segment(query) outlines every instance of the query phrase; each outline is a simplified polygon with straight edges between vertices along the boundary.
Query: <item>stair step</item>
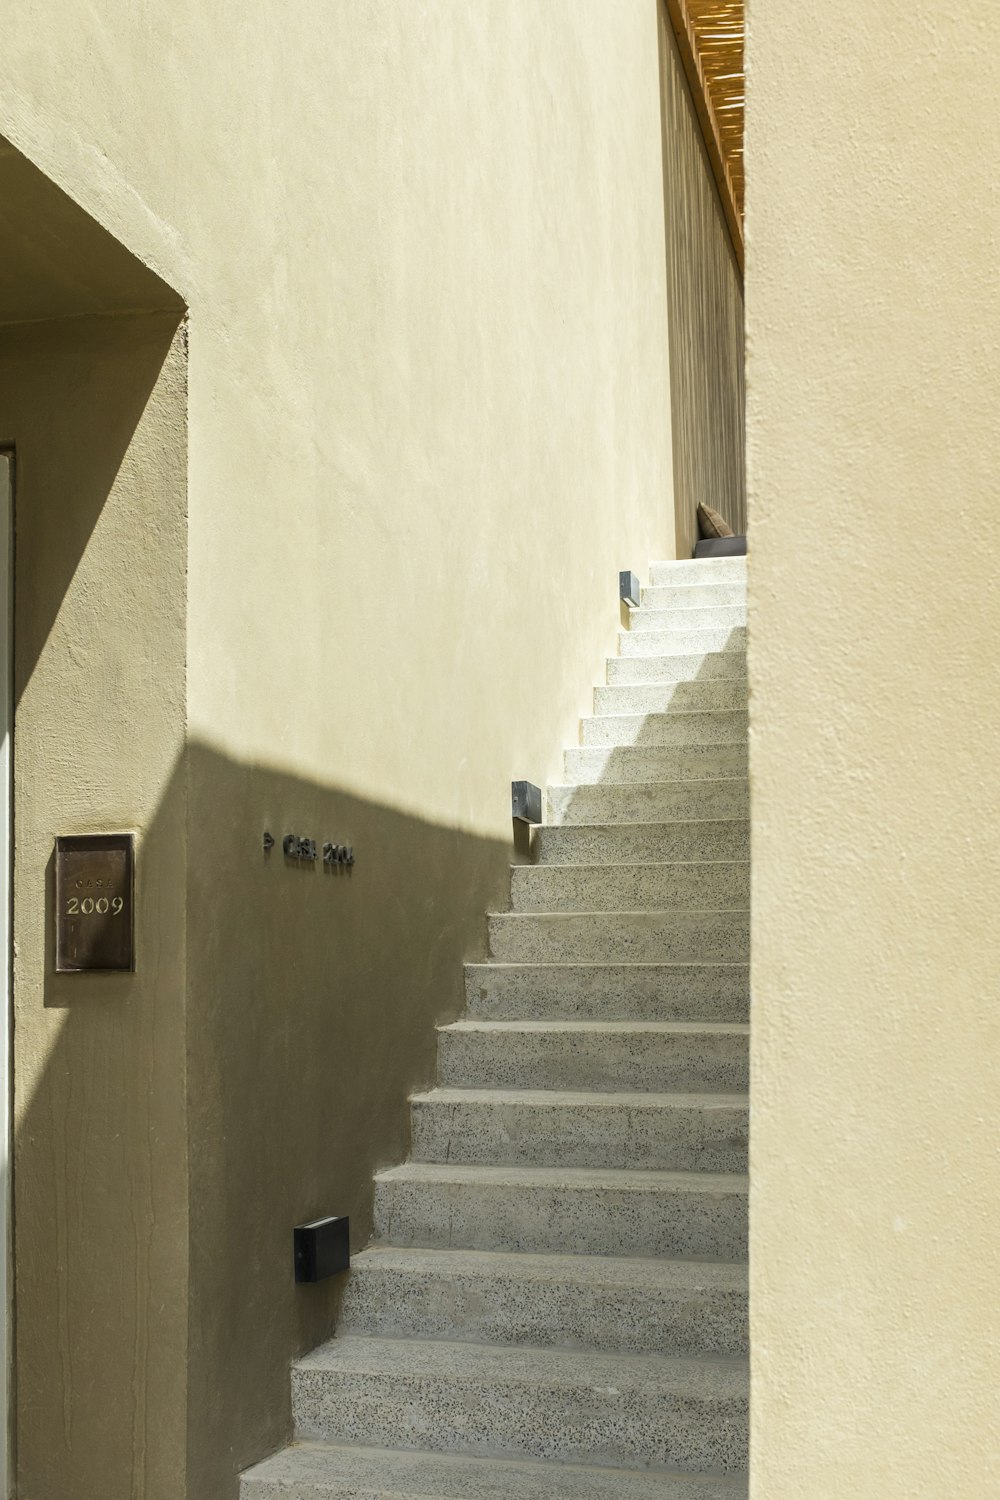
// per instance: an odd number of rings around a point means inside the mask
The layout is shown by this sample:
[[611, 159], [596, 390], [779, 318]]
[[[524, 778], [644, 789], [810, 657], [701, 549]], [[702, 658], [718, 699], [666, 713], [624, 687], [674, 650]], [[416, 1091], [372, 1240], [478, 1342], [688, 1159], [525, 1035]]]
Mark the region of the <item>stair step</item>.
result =
[[719, 652], [745, 653], [747, 633], [745, 626], [735, 625], [713, 628], [680, 627], [672, 628], [650, 628], [639, 631], [627, 630], [619, 632], [619, 657], [628, 657], [700, 654]]
[[378, 1174], [375, 1189], [375, 1221], [378, 1240], [398, 1245], [514, 1252], [636, 1257], [701, 1258], [734, 1262], [746, 1258], [747, 1222], [747, 1180], [745, 1175], [409, 1163]]
[[746, 963], [658, 964], [653, 963], [519, 964], [468, 964], [465, 969], [465, 988], [469, 1017], [499, 1020], [537, 1019], [602, 1020], [693, 1020], [745, 1022], [749, 1019], [749, 972]]
[[549, 824], [559, 827], [566, 826], [704, 821], [713, 823], [732, 818], [748, 819], [749, 813], [749, 789], [746, 775], [675, 781], [621, 782], [548, 786], [546, 797], [546, 813]]
[[748, 860], [738, 861], [681, 861], [643, 864], [545, 865], [519, 865], [511, 868], [511, 909], [516, 912], [575, 912], [661, 910], [742, 910], [750, 905], [750, 870]]
[[748, 689], [744, 678], [733, 679], [687, 680], [629, 686], [625, 685], [599, 686], [594, 690], [594, 711], [597, 716], [620, 715], [743, 710], [747, 709]]
[[705, 710], [628, 714], [603, 714], [581, 718], [580, 745], [599, 747], [648, 746], [704, 746], [746, 744], [748, 729], [748, 715], [746, 709], [738, 710]]
[[748, 1026], [739, 1024], [677, 1021], [490, 1021], [464, 1019], [438, 1029], [440, 1082], [453, 1088], [564, 1089], [575, 1091], [649, 1091], [742, 1092], [748, 1088]]
[[659, 912], [596, 913], [495, 913], [488, 918], [489, 958], [503, 962], [548, 963], [610, 962], [683, 963], [747, 963], [749, 958], [749, 911], [697, 912], [671, 910]]
[[606, 658], [606, 680], [609, 685], [632, 685], [652, 683], [730, 681], [747, 682], [747, 658], [744, 650], [716, 650], [712, 651], [680, 652], [665, 651], [658, 654], [625, 658], [619, 656]]
[[453, 1342], [384, 1339], [350, 1336], [330, 1341], [294, 1364], [292, 1372], [293, 1412], [298, 1432], [305, 1437], [389, 1447], [417, 1446], [441, 1452], [625, 1467], [640, 1453], [651, 1469], [739, 1471], [746, 1466], [748, 1373], [743, 1359], [696, 1359], [494, 1347]]
[[745, 605], [747, 600], [747, 583], [745, 578], [730, 581], [677, 583], [643, 588], [641, 592], [641, 607], [660, 608], [671, 607], [678, 608], [726, 605]]
[[555, 1166], [736, 1173], [747, 1172], [748, 1098], [732, 1093], [666, 1093], [535, 1090], [444, 1087], [412, 1097], [412, 1157], [415, 1161], [496, 1165]]
[[647, 1260], [563, 1255], [525, 1255], [456, 1250], [434, 1250], [373, 1246], [354, 1258], [340, 1308], [338, 1331], [380, 1336], [603, 1350], [607, 1352], [738, 1355], [747, 1349], [748, 1273], [746, 1263]]
[[535, 831], [531, 850], [537, 867], [568, 865], [639, 865], [688, 861], [746, 861], [749, 857], [749, 821], [746, 817], [722, 820], [698, 820], [651, 823], [544, 826]]
[[301, 1441], [243, 1474], [239, 1500], [747, 1500], [747, 1480], [741, 1476], [710, 1478], [560, 1464], [535, 1463]]
[[669, 604], [651, 605], [644, 598], [642, 606], [629, 611], [629, 630], [634, 631], [645, 631], [717, 629], [726, 629], [747, 624], [747, 608], [745, 600], [735, 604], [673, 607]]
[[650, 563], [650, 585], [656, 587], [698, 583], [741, 582], [745, 585], [747, 578], [747, 557], [743, 556], [696, 559], [687, 559]]
[[685, 780], [747, 779], [748, 753], [746, 743], [731, 744], [689, 745], [681, 747], [637, 746], [602, 748], [595, 747], [569, 748], [564, 753], [565, 780], [571, 784], [614, 784], [662, 782]]

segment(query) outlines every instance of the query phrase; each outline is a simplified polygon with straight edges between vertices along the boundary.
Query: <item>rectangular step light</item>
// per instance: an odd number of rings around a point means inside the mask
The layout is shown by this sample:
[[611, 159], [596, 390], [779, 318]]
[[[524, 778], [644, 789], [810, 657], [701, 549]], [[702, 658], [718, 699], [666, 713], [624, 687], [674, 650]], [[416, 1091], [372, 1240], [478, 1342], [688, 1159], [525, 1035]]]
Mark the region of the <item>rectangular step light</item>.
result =
[[294, 1227], [294, 1253], [295, 1279], [297, 1283], [315, 1283], [350, 1268], [349, 1216], [334, 1216], [320, 1219]]
[[621, 571], [619, 575], [620, 585], [620, 597], [622, 601], [636, 607], [640, 605], [641, 589], [638, 577], [632, 571]]
[[542, 795], [539, 787], [527, 781], [513, 781], [511, 785], [512, 789], [512, 816], [514, 820], [533, 825], [542, 824]]

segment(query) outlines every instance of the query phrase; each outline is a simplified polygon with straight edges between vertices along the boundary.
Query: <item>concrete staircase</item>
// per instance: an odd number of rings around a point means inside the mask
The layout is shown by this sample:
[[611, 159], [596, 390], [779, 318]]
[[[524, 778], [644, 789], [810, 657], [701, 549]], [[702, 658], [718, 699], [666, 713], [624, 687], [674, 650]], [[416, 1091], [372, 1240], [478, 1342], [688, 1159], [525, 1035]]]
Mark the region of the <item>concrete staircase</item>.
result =
[[242, 1477], [242, 1500], [692, 1500], [736, 1500], [747, 1495], [748, 808], [746, 771], [745, 558], [657, 564], [575, 747], [565, 753], [565, 784], [548, 790], [548, 824], [534, 834], [535, 864], [512, 869], [511, 911], [489, 917], [489, 962], [467, 967], [467, 1018], [440, 1030], [440, 1086], [413, 1099], [413, 1159], [376, 1179], [376, 1244], [353, 1261], [337, 1338], [296, 1363], [291, 1376], [298, 1442]]

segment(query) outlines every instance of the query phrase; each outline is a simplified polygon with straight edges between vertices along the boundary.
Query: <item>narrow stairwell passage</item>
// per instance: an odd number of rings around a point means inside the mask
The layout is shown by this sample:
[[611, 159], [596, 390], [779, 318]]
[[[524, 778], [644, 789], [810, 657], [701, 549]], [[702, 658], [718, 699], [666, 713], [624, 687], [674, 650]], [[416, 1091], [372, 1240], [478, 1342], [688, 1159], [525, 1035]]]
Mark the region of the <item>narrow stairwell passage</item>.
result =
[[535, 833], [535, 864], [512, 869], [510, 911], [489, 917], [489, 961], [467, 967], [467, 1016], [440, 1031], [439, 1087], [413, 1098], [413, 1159], [376, 1180], [376, 1244], [353, 1261], [337, 1337], [297, 1363], [291, 1375], [298, 1442], [242, 1477], [242, 1500], [727, 1500], [747, 1496], [747, 1224], [749, 857], [745, 630], [746, 560], [657, 563], [575, 748], [565, 752], [565, 784], [547, 789], [547, 825]]

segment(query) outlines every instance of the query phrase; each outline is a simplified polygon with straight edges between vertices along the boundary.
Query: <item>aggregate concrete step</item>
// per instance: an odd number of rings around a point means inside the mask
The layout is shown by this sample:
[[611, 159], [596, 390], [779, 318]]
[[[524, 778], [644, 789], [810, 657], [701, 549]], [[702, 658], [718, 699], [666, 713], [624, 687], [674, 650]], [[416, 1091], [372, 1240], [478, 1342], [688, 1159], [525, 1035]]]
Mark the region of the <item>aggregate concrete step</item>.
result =
[[747, 710], [748, 692], [745, 678], [721, 679], [674, 681], [631, 686], [598, 686], [594, 692], [594, 712], [596, 716], [615, 715], [684, 714], [694, 712]]
[[747, 578], [747, 557], [743, 556], [706, 559], [686, 559], [651, 563], [649, 573], [650, 585], [654, 587], [707, 583], [730, 583], [741, 582], [745, 585]]
[[524, 1253], [744, 1261], [747, 1253], [747, 1178], [743, 1175], [593, 1169], [405, 1163], [375, 1176], [375, 1223], [377, 1240], [398, 1246]]
[[664, 608], [708, 607], [712, 606], [745, 605], [747, 601], [747, 583], [745, 579], [710, 583], [675, 583], [667, 585], [644, 587], [641, 592], [641, 607]]
[[750, 862], [744, 861], [681, 861], [643, 864], [545, 865], [512, 866], [511, 873], [511, 909], [516, 912], [580, 912], [684, 909], [695, 910], [741, 910], [750, 905]]
[[628, 627], [632, 632], [643, 631], [726, 629], [747, 624], [747, 610], [745, 601], [738, 604], [673, 607], [666, 605], [653, 607], [644, 603], [640, 608], [632, 609], [629, 614]]
[[711, 628], [680, 627], [667, 629], [626, 630], [619, 632], [619, 657], [648, 657], [653, 656], [703, 654], [718, 652], [730, 652], [743, 655], [746, 650], [746, 627], [739, 625]]
[[629, 1259], [563, 1255], [520, 1255], [477, 1251], [409, 1249], [375, 1245], [354, 1258], [341, 1305], [337, 1332], [395, 1337], [602, 1350], [606, 1352], [737, 1355], [747, 1350], [748, 1273], [745, 1263]]
[[746, 777], [725, 776], [699, 780], [632, 782], [551, 786], [547, 788], [546, 804], [548, 824], [558, 827], [568, 826], [707, 821], [714, 822], [734, 818], [747, 819], [749, 815], [749, 789]]
[[548, 1089], [582, 1091], [644, 1091], [745, 1092], [748, 1086], [749, 1027], [743, 1024], [677, 1021], [491, 1021], [464, 1019], [438, 1029], [440, 1083], [454, 1088]]
[[649, 656], [613, 657], [606, 658], [606, 680], [609, 685], [633, 685], [653, 683], [726, 681], [731, 680], [747, 683], [747, 660], [745, 650], [708, 651], [691, 653], [665, 652]]
[[469, 1018], [504, 1020], [537, 1019], [600, 1020], [696, 1020], [747, 1023], [749, 1016], [749, 971], [746, 963], [645, 964], [641, 963], [529, 964], [485, 963], [465, 966], [465, 989]]
[[580, 744], [594, 747], [650, 746], [677, 747], [746, 744], [748, 729], [748, 712], [744, 710], [712, 710], [663, 712], [643, 714], [606, 714], [581, 719]]
[[495, 1165], [554, 1166], [738, 1173], [747, 1171], [748, 1100], [746, 1095], [538, 1090], [444, 1087], [412, 1097], [412, 1157], [415, 1161]]
[[327, 1343], [295, 1363], [292, 1372], [292, 1403], [297, 1432], [303, 1437], [388, 1447], [413, 1447], [473, 1455], [630, 1467], [639, 1453], [651, 1469], [741, 1472], [747, 1461], [748, 1373], [744, 1359], [719, 1357], [709, 1359], [494, 1347], [457, 1342], [402, 1340], [347, 1336]]
[[749, 954], [749, 912], [695, 912], [674, 910], [657, 912], [593, 913], [499, 913], [488, 917], [489, 958], [507, 963], [748, 963]]
[[744, 817], [724, 820], [699, 820], [540, 827], [533, 833], [532, 854], [538, 866], [581, 865], [638, 865], [687, 861], [739, 861], [749, 859], [749, 820]]
[[300, 1441], [242, 1475], [240, 1500], [747, 1500], [747, 1480], [742, 1476], [707, 1478], [699, 1476], [514, 1461]]
[[673, 746], [573, 747], [564, 751], [564, 773], [568, 783], [597, 785], [685, 780], [746, 779], [749, 753], [744, 743]]

